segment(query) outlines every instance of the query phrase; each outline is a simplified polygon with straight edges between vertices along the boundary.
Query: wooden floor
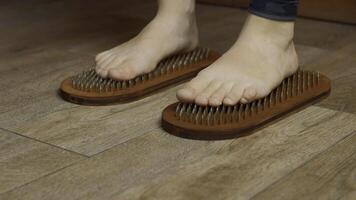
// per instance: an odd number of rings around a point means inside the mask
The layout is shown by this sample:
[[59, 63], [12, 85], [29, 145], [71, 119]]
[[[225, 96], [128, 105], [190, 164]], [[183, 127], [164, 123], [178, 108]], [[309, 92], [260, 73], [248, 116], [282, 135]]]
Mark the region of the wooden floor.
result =
[[[167, 134], [160, 127], [160, 111], [167, 105], [175, 101], [175, 92], [179, 86], [133, 103], [104, 107], [92, 107], [73, 105], [62, 100], [55, 94], [61, 80], [94, 64], [94, 55], [131, 38], [151, 19], [155, 11], [155, 4], [151, 1], [130, 0], [130, 2], [113, 0], [100, 1], [56, 0], [0, 1], [0, 196], [0, 200], [23, 199], [29, 200], [54, 199], [116, 199], [274, 199], [356, 199], [356, 26], [303, 19], [298, 19], [296, 27], [296, 42], [302, 68], [321, 71], [333, 80], [332, 94], [328, 99], [277, 122], [249, 136], [233, 140], [219, 141], [195, 141], [178, 138]], [[234, 42], [242, 26], [247, 11], [232, 8], [198, 5], [198, 16], [202, 46], [208, 46], [223, 52]]]

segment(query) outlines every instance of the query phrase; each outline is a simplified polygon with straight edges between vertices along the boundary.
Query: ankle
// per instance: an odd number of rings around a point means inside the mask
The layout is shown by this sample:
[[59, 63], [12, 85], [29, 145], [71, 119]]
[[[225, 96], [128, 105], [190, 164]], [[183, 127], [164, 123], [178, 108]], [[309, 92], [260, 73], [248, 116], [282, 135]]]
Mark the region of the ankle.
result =
[[168, 17], [182, 17], [186, 16], [190, 17], [195, 15], [195, 0], [159, 0], [159, 7], [157, 15], [162, 15]]
[[242, 31], [241, 30], [241, 35], [245, 37], [255, 37], [262, 38], [283, 48], [289, 48], [293, 44], [294, 30], [294, 22], [288, 22], [272, 20], [264, 18], [251, 14], [247, 18], [246, 22]]

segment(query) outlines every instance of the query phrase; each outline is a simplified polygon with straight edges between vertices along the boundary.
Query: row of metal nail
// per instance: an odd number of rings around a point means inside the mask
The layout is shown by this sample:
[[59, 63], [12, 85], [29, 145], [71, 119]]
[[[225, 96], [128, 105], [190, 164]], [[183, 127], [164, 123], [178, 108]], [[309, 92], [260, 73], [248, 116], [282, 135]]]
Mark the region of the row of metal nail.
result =
[[210, 51], [208, 48], [199, 48], [191, 52], [172, 56], [163, 60], [157, 65], [156, 69], [149, 73], [144, 74], [137, 77], [133, 79], [124, 81], [117, 81], [110, 78], [102, 78], [96, 73], [95, 69], [91, 69], [83, 72], [76, 76], [72, 77], [72, 87], [82, 91], [86, 91], [107, 92], [119, 90], [129, 88], [138, 84], [144, 83], [156, 77], [160, 76], [177, 71], [182, 69], [189, 64], [192, 64], [204, 59], [208, 58]]
[[228, 106], [222, 105], [217, 107], [207, 106], [200, 106], [194, 103], [178, 103], [175, 114], [178, 120], [180, 120], [196, 124], [209, 125], [218, 125], [222, 124], [235, 123], [257, 114], [286, 101], [291, 98], [301, 95], [307, 90], [318, 86], [320, 79], [320, 75], [318, 72], [298, 71], [298, 72], [282, 81], [282, 84], [265, 97], [246, 104], [239, 104], [232, 106]]

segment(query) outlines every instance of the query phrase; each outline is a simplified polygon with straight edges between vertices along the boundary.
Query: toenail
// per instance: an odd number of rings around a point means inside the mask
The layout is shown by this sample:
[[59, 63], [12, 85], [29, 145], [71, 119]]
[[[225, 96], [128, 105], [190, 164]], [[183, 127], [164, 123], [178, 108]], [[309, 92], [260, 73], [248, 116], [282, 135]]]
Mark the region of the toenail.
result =
[[200, 96], [196, 98], [195, 101], [197, 104], [203, 104], [204, 105], [208, 103], [208, 98]]
[[207, 100], [209, 99], [205, 96], [200, 95], [200, 96], [197, 97], [197, 99]]
[[227, 104], [232, 104], [233, 103], [232, 99], [227, 97], [228, 98], [226, 98], [222, 101]]
[[209, 102], [216, 105], [217, 104], [219, 104], [220, 106], [221, 102], [216, 98], [211, 98], [210, 97]]
[[193, 94], [193, 92], [189, 89], [183, 89], [181, 90], [180, 91], [180, 92], [186, 95], [190, 95], [189, 96]]
[[256, 91], [254, 89], [250, 89], [249, 91], [248, 89], [246, 96], [247, 94], [248, 98], [252, 98], [256, 95]]
[[222, 102], [216, 101], [215, 102], [211, 102], [209, 103], [213, 106], [219, 106], [223, 103]]
[[239, 101], [242, 101], [240, 102], [244, 104], [248, 103], [247, 99], [243, 98]]

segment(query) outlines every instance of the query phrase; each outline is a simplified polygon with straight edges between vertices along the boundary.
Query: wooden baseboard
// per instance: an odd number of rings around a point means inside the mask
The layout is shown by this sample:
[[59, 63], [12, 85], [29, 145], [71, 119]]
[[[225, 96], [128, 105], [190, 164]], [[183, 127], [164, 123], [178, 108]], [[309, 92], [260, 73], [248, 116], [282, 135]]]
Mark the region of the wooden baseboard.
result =
[[[299, 16], [303, 16], [308, 17], [339, 22], [356, 24], [356, 0], [300, 0], [300, 3], [298, 11]], [[247, 8], [249, 1], [247, 0], [197, 0], [200, 2], [205, 3], [209, 3], [219, 5], [229, 6], [236, 7], [242, 7]]]

